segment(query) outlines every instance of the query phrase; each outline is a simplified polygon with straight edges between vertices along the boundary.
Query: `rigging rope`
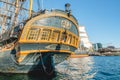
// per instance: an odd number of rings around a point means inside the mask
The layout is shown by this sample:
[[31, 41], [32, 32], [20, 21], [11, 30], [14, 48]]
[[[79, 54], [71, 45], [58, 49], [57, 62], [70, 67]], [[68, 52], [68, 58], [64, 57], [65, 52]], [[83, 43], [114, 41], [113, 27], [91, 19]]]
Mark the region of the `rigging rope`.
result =
[[[52, 75], [54, 71], [52, 68], [52, 66], [50, 70], [53, 70], [50, 72], [48, 72], [46, 66], [45, 67], [44, 63], [41, 52], [40, 51], [39, 49], [40, 54], [40, 58], [44, 72], [48, 75]], [[50, 64], [50, 66], [51, 66], [51, 65]]]
[[[44, 61], [43, 60], [41, 52], [40, 55], [41, 57], [40, 57], [42, 65], [43, 68], [45, 73], [48, 75], [53, 75], [51, 74], [55, 71], [51, 69], [53, 68], [50, 69], [53, 71], [50, 72], [48, 72], [46, 66], [44, 65]], [[50, 64], [50, 66], [51, 66], [51, 65]]]
[[[50, 67], [49, 67], [51, 71], [49, 72], [47, 71], [47, 67], [45, 65], [43, 59], [41, 51], [39, 55], [39, 56], [36, 58], [35, 56], [37, 56], [37, 52], [35, 53], [34, 54], [34, 55], [28, 58], [25, 62], [23, 66], [21, 65], [19, 65], [21, 64], [17, 62], [15, 58], [16, 57], [15, 54], [10, 54], [12, 61], [19, 66], [21, 66], [22, 69], [24, 66], [25, 65], [30, 61], [31, 61], [32, 58], [34, 62], [36, 59], [37, 61], [37, 58], [41, 58], [40, 59], [42, 66], [42, 67], [44, 71], [47, 75], [52, 75], [54, 71], [52, 67], [51, 68], [51, 64]], [[35, 59], [33, 59], [34, 57]], [[40, 49], [39, 50], [40, 52]]]

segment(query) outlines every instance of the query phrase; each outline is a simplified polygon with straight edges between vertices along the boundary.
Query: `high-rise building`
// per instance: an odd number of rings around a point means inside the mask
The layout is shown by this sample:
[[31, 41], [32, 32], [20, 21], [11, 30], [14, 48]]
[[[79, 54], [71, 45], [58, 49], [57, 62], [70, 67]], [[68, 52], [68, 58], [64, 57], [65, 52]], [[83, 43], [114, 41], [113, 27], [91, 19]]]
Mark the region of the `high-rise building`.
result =
[[96, 51], [102, 48], [102, 44], [100, 43], [97, 43], [93, 44], [93, 47], [95, 51]]

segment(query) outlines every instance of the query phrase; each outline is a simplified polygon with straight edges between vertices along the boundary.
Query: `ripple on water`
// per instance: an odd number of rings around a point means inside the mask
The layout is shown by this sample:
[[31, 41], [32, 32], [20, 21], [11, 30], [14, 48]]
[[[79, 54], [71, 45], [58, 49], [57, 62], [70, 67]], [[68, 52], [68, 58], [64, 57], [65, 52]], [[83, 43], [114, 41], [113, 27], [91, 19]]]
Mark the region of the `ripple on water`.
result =
[[12, 74], [14, 75], [10, 74], [3, 74], [1, 75], [0, 73], [0, 80], [120, 80], [120, 56], [114, 56], [108, 57], [106, 56], [102, 57], [98, 56], [100, 57], [94, 56], [96, 57], [92, 57], [78, 58], [68, 59], [68, 60], [63, 62], [56, 66], [57, 76], [53, 78], [50, 78], [46, 76], [36, 76], [38, 77], [31, 75], [33, 76], [28, 75]]
[[65, 79], [68, 80], [84, 80], [92, 78], [95, 74], [92, 70], [91, 72], [93, 65], [92, 57], [86, 57], [84, 58], [73, 58], [63, 62], [64, 63], [61, 63], [58, 65], [56, 67], [57, 72], [62, 73], [57, 76], [60, 76], [61, 74], [62, 78], [71, 78], [69, 79]]

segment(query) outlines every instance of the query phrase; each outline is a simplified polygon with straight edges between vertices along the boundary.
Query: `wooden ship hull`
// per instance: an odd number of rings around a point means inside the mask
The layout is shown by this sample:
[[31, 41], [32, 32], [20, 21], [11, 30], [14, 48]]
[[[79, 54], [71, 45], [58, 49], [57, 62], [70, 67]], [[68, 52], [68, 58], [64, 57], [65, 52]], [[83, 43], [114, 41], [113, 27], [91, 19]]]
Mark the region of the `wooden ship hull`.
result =
[[[78, 48], [79, 40], [78, 24], [76, 19], [74, 18], [70, 12], [70, 10], [63, 11], [61, 10], [50, 10], [52, 11], [45, 10], [41, 10], [40, 12], [34, 15], [31, 14], [31, 17], [24, 22], [23, 21], [22, 25], [19, 25], [13, 28], [12, 32], [12, 36], [10, 33], [9, 37], [3, 38], [5, 39], [0, 42], [1, 46], [0, 55], [0, 72], [3, 73], [30, 73], [36, 71], [43, 72], [47, 74], [53, 73], [55, 69], [55, 65], [58, 64], [63, 61], [70, 57], [71, 54], [74, 54], [74, 51]], [[4, 34], [1, 36], [4, 37], [8, 35]]]

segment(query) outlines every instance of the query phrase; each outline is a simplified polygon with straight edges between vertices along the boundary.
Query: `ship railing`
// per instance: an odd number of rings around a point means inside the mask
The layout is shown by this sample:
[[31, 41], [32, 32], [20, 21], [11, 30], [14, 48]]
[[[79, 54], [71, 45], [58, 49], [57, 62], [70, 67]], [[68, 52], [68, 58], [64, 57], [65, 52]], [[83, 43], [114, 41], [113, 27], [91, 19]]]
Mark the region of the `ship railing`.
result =
[[[51, 11], [59, 12], [65, 14], [66, 14], [66, 11], [57, 9], [55, 9]], [[76, 18], [72, 15], [71, 16], [77, 23], [78, 25], [78, 22]]]

